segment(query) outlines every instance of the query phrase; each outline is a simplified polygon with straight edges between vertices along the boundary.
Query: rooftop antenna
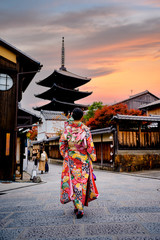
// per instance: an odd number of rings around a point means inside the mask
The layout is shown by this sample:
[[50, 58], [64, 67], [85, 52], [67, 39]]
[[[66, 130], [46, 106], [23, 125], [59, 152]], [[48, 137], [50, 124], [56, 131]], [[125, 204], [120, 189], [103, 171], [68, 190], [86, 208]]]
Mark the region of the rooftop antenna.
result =
[[131, 88], [130, 92], [131, 90], [131, 95], [128, 97], [132, 97], [133, 91]]
[[60, 70], [62, 70], [66, 71], [65, 64], [65, 54], [64, 41], [64, 37], [62, 37], [62, 44], [61, 57], [61, 65]]

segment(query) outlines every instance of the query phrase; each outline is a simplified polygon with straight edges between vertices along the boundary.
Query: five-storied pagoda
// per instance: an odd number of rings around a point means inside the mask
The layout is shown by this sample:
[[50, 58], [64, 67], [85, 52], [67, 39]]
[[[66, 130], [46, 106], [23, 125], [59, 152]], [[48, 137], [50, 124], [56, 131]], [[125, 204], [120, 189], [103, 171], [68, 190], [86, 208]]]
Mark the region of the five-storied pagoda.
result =
[[65, 52], [64, 45], [64, 36], [62, 39], [62, 49], [61, 62], [61, 66], [59, 70], [54, 70], [54, 71], [51, 75], [44, 79], [38, 82], [37, 83], [37, 84], [45, 87], [49, 87], [49, 90], [46, 91], [40, 94], [35, 95], [36, 97], [47, 100], [50, 100], [50, 103], [47, 104], [39, 107], [35, 107], [34, 110], [42, 111], [41, 110], [61, 111], [67, 114], [72, 111], [75, 107], [79, 107], [82, 109], [86, 109], [87, 107], [88, 106], [74, 103], [74, 101], [76, 101], [85, 97], [89, 96], [93, 92], [86, 92], [80, 91], [76, 88], [83, 85], [87, 83], [91, 80], [90, 78], [82, 77], [72, 73], [66, 70], [64, 62], [65, 56], [64, 57]]

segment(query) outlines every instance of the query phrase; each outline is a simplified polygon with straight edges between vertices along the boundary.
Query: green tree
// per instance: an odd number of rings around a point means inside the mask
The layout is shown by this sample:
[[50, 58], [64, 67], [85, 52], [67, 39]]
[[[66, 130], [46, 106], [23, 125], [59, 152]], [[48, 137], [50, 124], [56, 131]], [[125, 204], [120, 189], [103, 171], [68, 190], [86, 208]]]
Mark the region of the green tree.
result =
[[97, 109], [102, 109], [103, 105], [103, 103], [99, 101], [100, 102], [93, 102], [93, 104], [88, 107], [88, 111], [87, 112], [84, 116], [85, 121], [88, 121], [89, 119], [94, 117], [94, 114]]

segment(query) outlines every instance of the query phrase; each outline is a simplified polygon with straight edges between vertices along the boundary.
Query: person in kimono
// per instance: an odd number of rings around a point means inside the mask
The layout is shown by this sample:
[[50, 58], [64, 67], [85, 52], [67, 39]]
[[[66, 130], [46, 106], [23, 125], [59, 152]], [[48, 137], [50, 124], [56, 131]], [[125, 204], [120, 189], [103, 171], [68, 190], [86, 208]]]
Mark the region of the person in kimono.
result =
[[47, 161], [48, 163], [48, 159], [47, 152], [46, 154], [44, 147], [43, 149], [40, 153], [39, 166], [39, 172], [40, 170], [42, 175], [43, 173], [44, 171], [45, 173], [45, 165]]
[[78, 218], [82, 218], [84, 213], [84, 206], [88, 206], [88, 202], [98, 198], [98, 193], [94, 179], [93, 174], [93, 170], [92, 161], [96, 161], [96, 154], [90, 131], [88, 127], [81, 122], [81, 118], [83, 117], [83, 111], [79, 108], [75, 108], [72, 113], [71, 117], [65, 124], [64, 131], [60, 138], [59, 144], [60, 148], [60, 152], [63, 158], [63, 164], [61, 178], [61, 191], [60, 200], [62, 204], [69, 203], [67, 202], [73, 201], [74, 207], [74, 212]]

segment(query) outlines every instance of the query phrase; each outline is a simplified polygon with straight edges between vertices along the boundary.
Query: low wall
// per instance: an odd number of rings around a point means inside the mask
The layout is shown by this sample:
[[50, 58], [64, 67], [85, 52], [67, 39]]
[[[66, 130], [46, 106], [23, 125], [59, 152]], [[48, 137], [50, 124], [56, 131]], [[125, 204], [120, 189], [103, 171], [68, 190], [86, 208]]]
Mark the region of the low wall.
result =
[[62, 165], [63, 164], [63, 160], [59, 159], [56, 159], [48, 158], [50, 159], [49, 162], [49, 163], [53, 164], [57, 164]]
[[156, 151], [145, 151], [147, 152], [139, 151], [132, 151], [134, 152], [129, 151], [125, 152], [126, 151], [119, 151], [115, 156], [115, 171], [124, 172], [122, 171], [129, 172], [144, 170], [148, 170], [151, 169], [160, 168], [160, 151], [158, 150]]

